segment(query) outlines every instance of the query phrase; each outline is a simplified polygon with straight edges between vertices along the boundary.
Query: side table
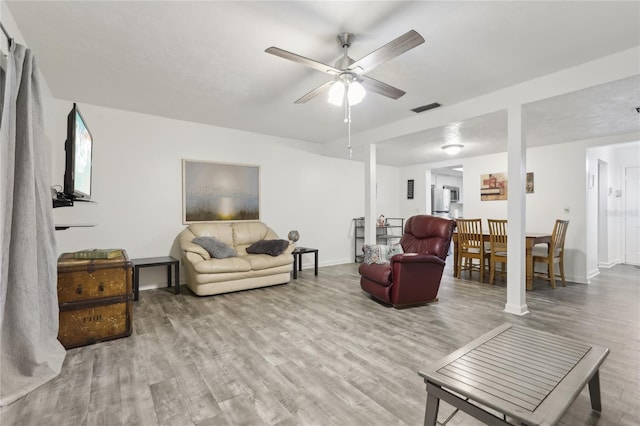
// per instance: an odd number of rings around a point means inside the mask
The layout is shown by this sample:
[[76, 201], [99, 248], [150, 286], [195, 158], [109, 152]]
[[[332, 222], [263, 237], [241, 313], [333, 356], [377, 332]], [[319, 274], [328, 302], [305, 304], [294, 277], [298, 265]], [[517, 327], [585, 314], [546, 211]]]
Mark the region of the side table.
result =
[[168, 288], [172, 287], [172, 280], [171, 269], [174, 268], [174, 273], [175, 295], [180, 293], [179, 286], [180, 288], [179, 279], [179, 260], [171, 256], [160, 257], [143, 258], [131, 259], [134, 267], [133, 273], [134, 301], [138, 301], [139, 297], [139, 269], [146, 267], [167, 266], [167, 276]]
[[302, 255], [309, 253], [314, 253], [314, 272], [317, 277], [318, 273], [318, 249], [302, 247], [296, 247], [292, 253], [294, 259], [293, 272], [293, 278], [297, 280], [297, 272], [302, 270]]

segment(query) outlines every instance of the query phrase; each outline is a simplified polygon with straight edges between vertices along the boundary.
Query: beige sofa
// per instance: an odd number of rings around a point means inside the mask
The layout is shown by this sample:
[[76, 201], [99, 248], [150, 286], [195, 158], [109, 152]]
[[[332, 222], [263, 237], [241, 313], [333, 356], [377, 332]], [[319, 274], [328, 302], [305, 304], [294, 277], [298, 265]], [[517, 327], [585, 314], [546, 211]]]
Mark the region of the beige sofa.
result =
[[[225, 222], [221, 223], [213, 223], [191, 224], [179, 234], [179, 241], [182, 251], [183, 268], [186, 273], [187, 285], [196, 295], [204, 296], [287, 283], [290, 281], [293, 259], [292, 252], [295, 247], [291, 243], [281, 255], [273, 256], [266, 254], [250, 254], [246, 252], [247, 247], [260, 240], [273, 240], [279, 238], [275, 232], [262, 222]], [[211, 257], [208, 251], [201, 246], [192, 242], [195, 237], [213, 237], [233, 248], [239, 256], [220, 259]]]

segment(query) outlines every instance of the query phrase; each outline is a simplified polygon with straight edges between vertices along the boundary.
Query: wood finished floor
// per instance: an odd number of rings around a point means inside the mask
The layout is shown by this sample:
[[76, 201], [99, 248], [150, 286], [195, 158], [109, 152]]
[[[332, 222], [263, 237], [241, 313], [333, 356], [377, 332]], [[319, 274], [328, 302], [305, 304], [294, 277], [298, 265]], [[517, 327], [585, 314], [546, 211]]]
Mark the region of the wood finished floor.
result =
[[[449, 266], [445, 272], [437, 303], [403, 310], [390, 309], [368, 298], [359, 288], [356, 264], [322, 267], [317, 277], [308, 269], [287, 285], [203, 298], [192, 295], [185, 286], [177, 297], [166, 289], [143, 291], [134, 306], [134, 331], [131, 337], [68, 351], [61, 375], [0, 412], [0, 425], [370, 425], [420, 425], [423, 421], [426, 391], [418, 370], [499, 325], [510, 322], [609, 347], [611, 352], [600, 371], [603, 409], [601, 416], [591, 411], [587, 389], [583, 390], [563, 418], [561, 425], [640, 425], [640, 268], [622, 265], [604, 271], [588, 285], [570, 284], [552, 291], [544, 281], [535, 282], [533, 291], [526, 293], [531, 314], [521, 317], [503, 313], [506, 290], [503, 282], [493, 286], [472, 281], [452, 279]], [[479, 425], [477, 421], [459, 412], [448, 425]], [[442, 402], [438, 420], [442, 421], [454, 410]]]

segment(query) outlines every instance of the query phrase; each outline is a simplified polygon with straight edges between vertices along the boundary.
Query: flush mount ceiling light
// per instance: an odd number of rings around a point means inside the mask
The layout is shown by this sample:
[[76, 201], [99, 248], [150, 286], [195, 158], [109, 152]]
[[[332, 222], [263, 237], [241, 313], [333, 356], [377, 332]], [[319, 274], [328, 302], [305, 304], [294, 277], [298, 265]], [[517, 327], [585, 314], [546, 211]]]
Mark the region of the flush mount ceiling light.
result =
[[449, 155], [454, 155], [459, 153], [464, 146], [465, 145], [459, 144], [450, 144], [440, 147]]

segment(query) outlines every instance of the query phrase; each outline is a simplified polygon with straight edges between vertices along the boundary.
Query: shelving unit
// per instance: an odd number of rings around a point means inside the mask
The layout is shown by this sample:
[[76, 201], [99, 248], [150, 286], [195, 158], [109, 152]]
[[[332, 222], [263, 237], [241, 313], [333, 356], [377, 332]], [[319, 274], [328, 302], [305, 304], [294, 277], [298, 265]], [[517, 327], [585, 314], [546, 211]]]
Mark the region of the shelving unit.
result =
[[[386, 218], [384, 226], [376, 226], [376, 244], [390, 244], [395, 240], [401, 238], [404, 225], [404, 218]], [[354, 262], [358, 263], [364, 261], [364, 256], [362, 253], [362, 246], [364, 243], [364, 236], [365, 220], [364, 216], [359, 218], [354, 218]], [[359, 247], [361, 251], [357, 251]]]

